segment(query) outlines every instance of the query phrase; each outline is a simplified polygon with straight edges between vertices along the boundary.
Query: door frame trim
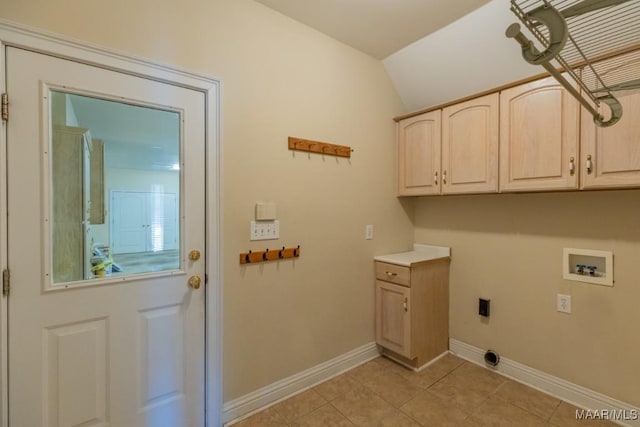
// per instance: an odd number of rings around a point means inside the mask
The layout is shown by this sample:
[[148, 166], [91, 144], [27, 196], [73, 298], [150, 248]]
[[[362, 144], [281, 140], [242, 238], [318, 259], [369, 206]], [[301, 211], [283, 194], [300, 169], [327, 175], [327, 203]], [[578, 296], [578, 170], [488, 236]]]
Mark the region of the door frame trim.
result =
[[[206, 276], [208, 280], [206, 288], [206, 306], [205, 327], [206, 331], [205, 360], [206, 377], [205, 414], [206, 425], [212, 427], [221, 425], [223, 401], [222, 388], [222, 320], [222, 259], [221, 246], [222, 242], [221, 211], [221, 111], [221, 83], [220, 79], [184, 70], [178, 67], [108, 49], [0, 18], [0, 75], [4, 76], [6, 68], [5, 47], [10, 46], [17, 47], [115, 71], [158, 81], [202, 92], [205, 96], [206, 202]], [[8, 400], [7, 297], [1, 296], [0, 301], [0, 427], [8, 427]], [[7, 268], [7, 193], [6, 182], [7, 162], [6, 149], [7, 125], [2, 121], [0, 135], [0, 176], [4, 183], [0, 187], [0, 270]], [[6, 78], [0, 78], [0, 93], [6, 92]]]

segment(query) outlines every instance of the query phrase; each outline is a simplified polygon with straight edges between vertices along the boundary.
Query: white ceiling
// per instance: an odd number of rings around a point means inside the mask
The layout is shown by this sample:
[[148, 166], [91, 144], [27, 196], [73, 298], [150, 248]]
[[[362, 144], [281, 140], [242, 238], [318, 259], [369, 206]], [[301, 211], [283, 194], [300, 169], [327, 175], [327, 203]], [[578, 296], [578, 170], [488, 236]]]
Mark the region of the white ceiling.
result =
[[379, 59], [383, 59], [395, 52], [451, 23], [488, 2], [490, 0], [255, 0], [265, 5], [359, 50]]
[[[347, 44], [381, 58], [392, 82], [404, 104], [406, 113], [430, 107], [494, 88], [542, 72], [540, 67], [531, 66], [522, 59], [519, 45], [504, 34], [506, 28], [517, 19], [509, 10], [509, 0], [255, 0], [270, 7], [277, 8], [294, 19], [304, 22]], [[94, 137], [109, 141], [115, 152], [123, 154], [111, 157], [114, 162], [124, 162], [130, 167], [167, 170], [179, 157], [176, 141], [179, 129], [173, 114], [106, 102], [96, 106], [88, 99], [71, 99], [80, 125], [91, 129]], [[118, 125], [104, 118], [119, 116], [127, 126]], [[148, 140], [141, 132], [153, 136]]]
[[179, 113], [78, 95], [68, 95], [78, 126], [89, 129], [93, 138], [102, 140], [105, 144], [105, 167], [145, 170], [154, 170], [163, 171], [170, 170], [179, 163], [180, 119]]
[[428, 108], [495, 88], [543, 72], [542, 67], [529, 65], [523, 60], [519, 44], [505, 36], [505, 29], [518, 18], [510, 11], [510, 0], [254, 0], [381, 60], [405, 107], [405, 113]]
[[384, 59], [384, 66], [404, 104], [407, 113], [445, 103], [493, 89], [544, 72], [542, 67], [529, 64], [522, 57], [520, 45], [514, 40], [505, 37], [505, 31], [510, 24], [518, 21], [517, 17], [511, 12], [509, 0], [491, 0], [491, 1], [449, 25], [414, 43]]

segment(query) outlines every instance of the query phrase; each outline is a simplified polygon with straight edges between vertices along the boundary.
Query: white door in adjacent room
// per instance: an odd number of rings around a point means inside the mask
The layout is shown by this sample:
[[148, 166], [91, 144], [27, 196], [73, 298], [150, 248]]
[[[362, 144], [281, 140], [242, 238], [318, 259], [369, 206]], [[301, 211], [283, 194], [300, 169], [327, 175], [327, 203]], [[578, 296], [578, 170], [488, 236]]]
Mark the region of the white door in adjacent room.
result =
[[173, 250], [177, 248], [177, 203], [176, 194], [159, 192], [119, 191], [112, 191], [110, 204], [111, 208], [111, 249], [114, 254], [125, 253], [150, 252]]

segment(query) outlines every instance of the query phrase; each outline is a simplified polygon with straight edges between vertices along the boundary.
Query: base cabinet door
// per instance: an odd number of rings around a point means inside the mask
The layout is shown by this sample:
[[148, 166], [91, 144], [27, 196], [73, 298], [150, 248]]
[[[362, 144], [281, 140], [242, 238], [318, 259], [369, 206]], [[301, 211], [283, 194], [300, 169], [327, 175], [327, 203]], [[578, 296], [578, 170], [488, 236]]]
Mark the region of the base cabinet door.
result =
[[412, 358], [411, 347], [411, 333], [410, 288], [379, 280], [376, 280], [376, 340], [378, 344], [410, 359]]

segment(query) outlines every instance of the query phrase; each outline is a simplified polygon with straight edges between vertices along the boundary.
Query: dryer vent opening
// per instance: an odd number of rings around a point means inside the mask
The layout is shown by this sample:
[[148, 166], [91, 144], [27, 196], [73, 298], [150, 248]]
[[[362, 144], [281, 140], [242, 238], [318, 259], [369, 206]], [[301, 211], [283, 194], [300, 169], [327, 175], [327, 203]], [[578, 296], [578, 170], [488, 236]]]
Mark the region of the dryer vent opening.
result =
[[485, 363], [490, 366], [493, 367], [497, 366], [500, 360], [498, 353], [497, 353], [492, 350], [487, 350], [487, 351], [484, 356]]

